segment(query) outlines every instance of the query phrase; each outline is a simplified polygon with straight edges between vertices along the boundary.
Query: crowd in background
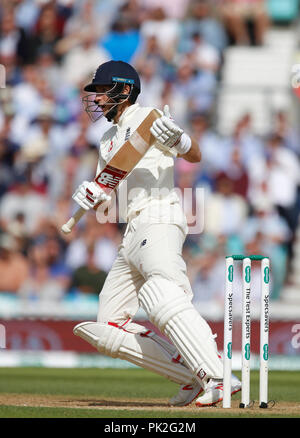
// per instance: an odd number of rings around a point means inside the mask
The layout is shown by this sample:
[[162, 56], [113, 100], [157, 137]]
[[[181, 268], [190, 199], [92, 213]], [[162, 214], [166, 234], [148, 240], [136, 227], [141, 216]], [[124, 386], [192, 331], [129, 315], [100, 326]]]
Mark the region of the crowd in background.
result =
[[299, 213], [300, 144], [299, 135], [284, 111], [276, 113], [268, 136], [263, 139], [252, 130], [251, 114], [242, 114], [231, 135], [224, 137], [217, 132], [213, 118], [226, 48], [230, 45], [261, 45], [269, 22], [265, 1], [257, 0], [171, 0], [98, 0], [2, 0], [0, 7], [0, 63], [6, 67], [6, 87], [0, 90], [0, 290], [32, 299], [62, 300], [67, 294], [86, 294], [97, 295], [115, 258], [125, 224], [98, 224], [94, 213], [88, 213], [68, 238], [59, 233], [60, 227], [75, 209], [71, 195], [82, 180], [92, 180], [96, 169], [99, 140], [109, 125], [104, 119], [92, 124], [83, 110], [81, 102], [84, 87], [99, 64], [112, 58], [132, 63], [141, 75], [142, 93], [138, 100], [141, 105], [162, 108], [167, 103], [177, 123], [198, 140], [202, 156], [202, 163], [192, 164], [178, 158], [175, 167], [175, 183], [182, 191], [186, 188], [202, 188], [204, 195], [204, 231], [189, 235], [183, 250], [197, 303], [222, 300], [224, 283], [224, 256], [233, 253], [264, 254], [270, 256], [272, 267], [272, 298], [277, 299], [287, 278]]

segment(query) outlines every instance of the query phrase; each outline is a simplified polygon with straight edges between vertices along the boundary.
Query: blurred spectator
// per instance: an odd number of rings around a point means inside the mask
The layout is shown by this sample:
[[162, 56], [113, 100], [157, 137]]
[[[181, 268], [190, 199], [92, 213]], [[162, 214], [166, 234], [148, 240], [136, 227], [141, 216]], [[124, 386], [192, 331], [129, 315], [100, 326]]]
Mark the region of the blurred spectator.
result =
[[[165, 56], [164, 52], [161, 52], [157, 39], [156, 35], [152, 35], [144, 39], [139, 46], [132, 60], [133, 65], [135, 66], [138, 72], [142, 72], [145, 64], [150, 64], [155, 71], [156, 76], [162, 80], [171, 79], [174, 75], [174, 67], [172, 63]], [[140, 97], [143, 98], [143, 92]]]
[[5, 79], [6, 85], [7, 87], [14, 86], [21, 82], [22, 80], [22, 71], [18, 63], [16, 54], [0, 54], [0, 64], [4, 66], [5, 70]]
[[193, 303], [201, 312], [201, 305], [209, 303], [216, 303], [222, 299], [222, 289], [223, 291], [222, 279], [224, 272], [224, 257], [218, 257], [214, 251], [207, 251], [205, 255], [199, 259], [195, 258], [195, 263], [198, 259], [198, 264], [193, 281], [194, 295]]
[[141, 37], [147, 39], [151, 37], [155, 37], [162, 57], [170, 62], [175, 56], [180, 34], [180, 29], [178, 20], [172, 19], [168, 17], [162, 7], [157, 7], [149, 10], [147, 19], [143, 22], [140, 29]]
[[281, 137], [283, 142], [286, 147], [290, 149], [297, 154], [300, 159], [300, 140], [299, 142], [300, 135], [300, 131], [295, 127], [294, 127], [289, 118], [289, 115], [284, 111], [279, 111], [274, 115], [273, 128], [273, 132], [277, 135]]
[[22, 38], [24, 34], [17, 26], [15, 20], [14, 12], [12, 8], [7, 7], [2, 10], [1, 18], [0, 25], [1, 23], [0, 32], [1, 30], [0, 37], [1, 35], [0, 42], [0, 56], [12, 56], [19, 55], [19, 45]]
[[51, 199], [55, 201], [62, 197], [67, 196], [71, 197], [77, 186], [84, 180], [90, 180], [94, 178], [98, 161], [98, 143], [101, 137], [101, 132], [104, 132], [108, 124], [105, 118], [95, 124], [91, 124], [86, 112], [82, 112], [77, 121], [62, 127], [58, 126], [58, 140], [61, 140], [56, 144], [61, 148], [55, 148], [53, 144], [53, 150], [47, 159], [49, 165], [46, 167], [50, 169], [49, 182], [49, 195], [51, 195]]
[[214, 74], [208, 71], [202, 70], [198, 70], [196, 65], [194, 65], [192, 56], [187, 55], [181, 59], [178, 66], [176, 81], [176, 91], [186, 98], [189, 103], [189, 112], [207, 112], [211, 110], [215, 97], [216, 82]]
[[226, 163], [226, 158], [230, 152], [228, 146], [218, 134], [218, 133], [213, 130], [212, 123], [209, 114], [196, 112], [191, 114], [190, 119], [190, 128], [194, 138], [198, 140], [199, 146], [201, 153], [200, 172], [198, 176], [198, 183], [203, 186], [204, 185], [212, 188], [214, 184], [214, 179], [218, 173], [224, 170], [224, 163]]
[[[248, 167], [248, 163], [251, 159], [255, 163], [256, 156], [263, 153], [260, 148], [261, 145], [259, 141], [251, 132], [249, 128], [250, 117], [247, 115], [241, 118], [236, 125], [233, 134], [228, 138], [224, 139], [209, 131], [203, 133], [200, 139], [199, 144], [202, 155], [202, 162], [203, 172], [207, 179], [210, 176], [212, 186], [215, 180], [223, 175], [231, 181], [233, 185], [233, 193], [238, 194], [244, 198], [248, 197], [249, 182]], [[207, 129], [207, 118], [198, 116], [198, 122], [197, 118], [192, 122], [192, 126], [198, 125], [198, 129]]]
[[88, 254], [88, 248], [93, 244], [95, 263], [98, 269], [108, 272], [110, 269], [115, 259], [120, 238], [119, 233], [114, 224], [99, 224], [94, 216], [90, 215], [86, 215], [87, 222], [83, 233], [71, 242], [66, 251], [66, 264], [73, 270], [87, 264]]
[[28, 276], [24, 282], [23, 282], [18, 291], [19, 296], [24, 299], [34, 300], [55, 301], [60, 301], [63, 297], [66, 291], [62, 281], [55, 276], [51, 275], [51, 271], [48, 262], [48, 255], [45, 237], [43, 236], [38, 236], [33, 242], [28, 252], [28, 258], [30, 265], [30, 270]]
[[178, 160], [175, 165], [176, 173], [176, 187], [182, 191], [183, 193], [184, 189], [189, 189], [194, 187], [197, 177], [199, 170], [199, 164], [197, 163], [193, 163], [187, 162], [183, 160]]
[[[58, 90], [58, 86], [63, 80], [61, 70], [61, 66], [56, 62], [54, 53], [48, 48], [42, 48], [37, 51], [36, 63], [36, 67], [40, 74], [46, 81], [52, 93], [55, 94]], [[66, 82], [64, 85], [67, 86]]]
[[228, 38], [223, 24], [216, 13], [218, 9], [214, 10], [213, 3], [209, 0], [190, 0], [186, 19], [182, 24], [182, 28], [181, 49], [185, 51], [189, 49], [191, 43], [192, 35], [197, 34], [201, 34], [206, 42], [215, 47], [221, 55], [228, 44]]
[[266, 7], [266, 0], [222, 0], [221, 8], [222, 14], [227, 31], [233, 43], [239, 45], [263, 45], [264, 41], [264, 36], [269, 24], [269, 19]]
[[289, 226], [293, 234], [298, 223], [299, 209], [299, 199], [298, 190], [300, 182], [300, 165], [296, 155], [294, 152], [286, 148], [282, 142], [282, 138], [277, 135], [273, 135], [267, 140], [266, 147], [266, 159], [252, 163], [249, 174], [250, 178], [250, 202], [254, 205], [257, 198], [264, 198], [277, 208], [279, 213], [286, 221]]
[[[109, 60], [110, 56], [104, 49], [96, 46], [97, 36], [90, 30], [85, 33], [81, 32], [80, 38], [79, 42], [72, 47], [68, 47], [64, 54], [65, 54], [62, 66], [62, 77], [64, 81], [77, 87], [92, 74], [93, 74], [99, 65]], [[62, 49], [60, 49], [60, 53], [62, 53]], [[63, 43], [62, 39], [61, 43]]]
[[280, 296], [280, 292], [286, 279], [288, 263], [288, 258], [287, 243], [290, 241], [291, 233], [286, 222], [278, 213], [274, 206], [265, 199], [257, 199], [254, 208], [252, 215], [246, 220], [241, 235], [243, 241], [249, 252], [255, 249], [248, 246], [256, 240], [260, 242], [260, 248], [254, 251], [261, 251], [265, 254], [270, 257], [272, 269], [272, 278], [273, 280], [271, 294], [271, 299], [276, 299]]
[[119, 60], [130, 63], [136, 52], [140, 43], [140, 35], [139, 30], [132, 27], [132, 24], [125, 19], [121, 17], [119, 17], [112, 26], [110, 31], [99, 41], [99, 45], [107, 51], [113, 60]]
[[11, 124], [14, 114], [12, 108], [6, 105], [4, 108], [4, 119], [2, 128], [0, 131], [0, 199], [3, 194], [13, 185], [14, 181], [14, 169], [16, 158], [17, 152], [18, 154], [19, 145], [13, 142], [10, 138], [10, 134]]
[[166, 16], [172, 18], [179, 19], [183, 19], [185, 15], [190, 0], [165, 0], [162, 3], [161, 0], [138, 0], [139, 4], [144, 8], [148, 10], [155, 8], [162, 8]]
[[62, 286], [65, 291], [68, 290], [70, 283], [71, 271], [66, 264], [64, 258], [64, 251], [63, 246], [57, 236], [50, 237], [50, 236], [45, 239], [45, 244], [47, 255], [47, 265], [48, 265], [51, 277], [55, 279]]
[[25, 176], [19, 176], [15, 178], [15, 183], [12, 189], [4, 194], [0, 203], [0, 219], [6, 228], [10, 222], [13, 221], [17, 214], [22, 213], [25, 218], [26, 233], [30, 235], [34, 233], [41, 219], [50, 214], [49, 205], [46, 197], [38, 193], [33, 189], [32, 185]]
[[96, 266], [94, 252], [94, 246], [92, 245], [87, 248], [87, 257], [86, 264], [75, 269], [72, 276], [72, 280], [70, 288], [71, 292], [78, 292], [86, 294], [93, 294], [98, 295], [103, 287], [107, 274], [106, 272], [100, 269]]
[[[64, 27], [63, 38], [58, 43], [57, 47], [61, 45], [64, 46], [67, 42], [71, 42], [75, 41], [77, 43], [81, 41], [82, 35], [85, 35], [89, 32], [99, 38], [105, 35], [109, 31], [109, 27], [111, 23], [111, 15], [114, 15], [116, 6], [115, 1], [103, 0], [100, 2], [95, 2], [95, 0], [86, 0], [84, 1], [75, 1], [73, 13], [66, 22]], [[101, 26], [99, 26], [99, 8], [101, 8]], [[63, 51], [67, 53], [67, 50]]]
[[239, 148], [234, 148], [231, 153], [230, 158], [230, 163], [224, 172], [221, 172], [217, 177], [218, 179], [223, 177], [223, 176], [227, 178], [232, 184], [232, 192], [241, 196], [246, 199], [248, 195], [249, 179], [247, 171], [242, 161], [241, 156], [241, 152]]
[[57, 13], [55, 6], [52, 2], [48, 2], [41, 9], [41, 4], [37, 5], [30, 1], [26, 1], [18, 6], [10, 3], [2, 9], [1, 26], [0, 54], [7, 56], [16, 56], [18, 61], [23, 65], [35, 62], [37, 51], [41, 48], [53, 49], [55, 42], [61, 35], [63, 24], [63, 20]]
[[50, 148], [49, 141], [51, 141], [51, 130], [53, 125], [54, 119], [54, 108], [51, 102], [44, 102], [43, 106], [40, 110], [35, 122], [28, 130], [28, 135], [26, 139], [22, 144], [21, 148], [21, 153], [22, 157], [26, 162], [31, 163], [37, 163], [50, 152]]
[[148, 17], [146, 9], [142, 7], [141, 2], [140, 0], [125, 0], [120, 6], [118, 12], [120, 18], [125, 21], [129, 22], [131, 27], [134, 29], [139, 29], [143, 21]]
[[205, 41], [204, 36], [200, 33], [195, 33], [192, 38], [193, 44], [192, 52], [192, 56], [194, 60], [194, 64], [197, 69], [214, 73], [216, 76], [219, 70], [221, 61], [220, 55], [217, 49], [211, 44]]
[[212, 73], [203, 71], [197, 71], [197, 70], [189, 56], [187, 55], [180, 59], [177, 70], [177, 74], [175, 80], [169, 84], [168, 94], [164, 96], [164, 103], [168, 103], [170, 107], [172, 116], [176, 120], [178, 124], [184, 127], [188, 126], [188, 119], [190, 114], [194, 112], [207, 112], [211, 110], [215, 99], [215, 93], [216, 79]]
[[193, 285], [194, 295], [193, 302], [200, 312], [204, 302], [206, 307], [209, 312], [211, 305], [213, 309], [220, 304], [223, 308], [223, 301], [224, 293], [223, 291], [224, 283], [223, 279], [224, 275], [224, 258], [226, 253], [225, 249], [226, 239], [223, 235], [218, 236], [205, 232], [200, 235], [198, 239], [197, 246], [189, 250], [188, 265], [188, 273]]
[[23, 213], [19, 212], [15, 216], [12, 221], [9, 222], [6, 227], [6, 232], [12, 236], [15, 241], [16, 247], [19, 253], [26, 257], [28, 245], [31, 237], [27, 232], [25, 222], [25, 218]]
[[[27, 128], [26, 124], [30, 123], [34, 119], [38, 116], [42, 102], [46, 99], [49, 100], [53, 100], [53, 96], [49, 87], [46, 81], [39, 73], [34, 65], [28, 65], [23, 67], [23, 81], [15, 86], [12, 96], [13, 107], [17, 109], [17, 117], [23, 121], [20, 121], [20, 138], [23, 138], [24, 133], [23, 129]], [[27, 103], [30, 102], [30, 105]]]
[[221, 174], [216, 180], [216, 186], [215, 191], [207, 196], [205, 200], [205, 232], [211, 233], [217, 236], [222, 235], [238, 234], [242, 231], [243, 224], [247, 217], [248, 213], [248, 206], [246, 200], [242, 197], [234, 193], [234, 184], [229, 178]]
[[67, 151], [70, 149], [74, 136], [69, 129], [57, 124], [55, 118], [55, 105], [51, 102], [45, 101], [40, 108], [40, 112], [28, 129], [26, 139], [22, 142], [19, 157], [19, 165], [22, 165], [30, 169], [30, 178], [35, 187], [39, 187], [43, 192], [47, 191], [50, 202], [58, 197], [61, 192], [64, 179], [63, 173], [57, 168], [57, 164], [61, 164]]
[[[245, 167], [248, 168], [250, 162], [255, 164], [255, 160], [262, 158], [264, 155], [264, 147], [262, 139], [254, 133], [252, 125], [252, 115], [249, 113], [245, 113], [238, 119], [235, 125], [233, 130], [232, 135], [227, 138], [228, 146], [231, 150], [235, 149], [239, 149], [242, 162]], [[229, 165], [229, 159], [226, 164]]]
[[161, 76], [157, 74], [156, 67], [156, 62], [153, 60], [145, 60], [144, 62], [139, 64], [139, 71], [141, 82], [141, 88], [143, 92], [139, 100], [139, 103], [144, 106], [152, 106], [158, 108], [162, 108], [162, 97], [164, 85], [164, 81]]
[[196, 191], [195, 183], [197, 179], [197, 175], [199, 171], [199, 164], [187, 162], [183, 160], [177, 160], [175, 165], [176, 173], [176, 189], [186, 216], [188, 227], [197, 227], [198, 233], [202, 231], [201, 228], [202, 224], [197, 222], [197, 213], [202, 207], [203, 196], [201, 200], [201, 196], [204, 194], [201, 191], [199, 192]]
[[[48, 2], [41, 8], [39, 16], [36, 23], [33, 35], [34, 35], [34, 41], [36, 48], [36, 52], [39, 50], [50, 50], [55, 53], [55, 47], [57, 43], [63, 34], [64, 24], [64, 18], [59, 14], [59, 10], [54, 3]], [[59, 55], [56, 59], [59, 60]]]
[[15, 8], [15, 17], [17, 25], [22, 28], [28, 33], [32, 32], [37, 21], [39, 14], [39, 10], [40, 6], [37, 1], [31, 0], [17, 0]]
[[0, 236], [0, 292], [8, 292], [17, 293], [19, 289], [22, 285], [27, 277], [29, 270], [28, 261], [27, 263], [26, 259], [17, 249], [16, 241], [10, 234], [2, 233]]

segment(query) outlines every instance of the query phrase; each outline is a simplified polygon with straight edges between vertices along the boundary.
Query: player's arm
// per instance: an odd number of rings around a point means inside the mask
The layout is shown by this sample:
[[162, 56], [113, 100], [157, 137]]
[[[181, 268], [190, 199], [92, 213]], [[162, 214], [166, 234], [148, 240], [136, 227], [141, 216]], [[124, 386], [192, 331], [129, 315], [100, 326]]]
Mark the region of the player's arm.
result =
[[162, 144], [167, 147], [174, 148], [177, 150], [179, 156], [190, 162], [199, 162], [201, 159], [201, 154], [199, 148], [198, 143], [188, 135], [171, 119], [168, 105], [166, 105], [163, 112], [163, 116], [155, 120], [150, 130], [153, 136]]
[[179, 154], [176, 156], [184, 159], [189, 162], [193, 163], [200, 162], [201, 160], [201, 154], [198, 143], [196, 140], [191, 137], [191, 147], [187, 153], [183, 154]]

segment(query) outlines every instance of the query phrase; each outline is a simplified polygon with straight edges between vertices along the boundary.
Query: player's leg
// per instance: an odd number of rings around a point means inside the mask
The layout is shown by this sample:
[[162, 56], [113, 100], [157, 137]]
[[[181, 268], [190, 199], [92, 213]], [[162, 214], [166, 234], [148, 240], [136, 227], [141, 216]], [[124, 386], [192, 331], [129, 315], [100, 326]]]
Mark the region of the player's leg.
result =
[[185, 385], [192, 383], [193, 377], [190, 371], [178, 358], [178, 353], [173, 345], [155, 333], [141, 325], [131, 322], [139, 307], [137, 292], [142, 286], [144, 279], [138, 272], [130, 269], [125, 259], [120, 254], [107, 278], [99, 299], [99, 309], [97, 322], [86, 322], [78, 324], [74, 329], [74, 333], [84, 339], [92, 345], [101, 353], [113, 357], [123, 359], [161, 375], [177, 383]]
[[[178, 394], [169, 401], [173, 405], [182, 406], [188, 404], [195, 392], [201, 392], [201, 388], [206, 389], [197, 400], [199, 406], [213, 404], [222, 399], [222, 384], [221, 380], [223, 368], [215, 341], [215, 335], [213, 335], [209, 326], [192, 305], [191, 300], [193, 295], [186, 271], [186, 266], [181, 255], [184, 234], [179, 227], [160, 224], [141, 227], [141, 232], [136, 234], [133, 239], [130, 255], [147, 280], [140, 291], [140, 299], [141, 303], [148, 313], [150, 318], [172, 341], [191, 370], [198, 380], [191, 385], [183, 385], [179, 390]], [[232, 380], [232, 394], [240, 390], [240, 383], [233, 375]], [[143, 238], [142, 250], [139, 242]], [[205, 370], [201, 376], [201, 368]], [[204, 382], [202, 377], [205, 373]], [[209, 381], [209, 385], [204, 383]]]
[[[185, 237], [183, 232], [177, 225], [161, 224], [146, 224], [137, 230], [132, 240], [131, 248], [128, 252], [131, 261], [140, 271], [146, 279], [139, 292], [139, 298], [141, 305], [147, 313], [150, 320], [164, 334], [169, 338], [179, 352], [182, 358], [193, 374], [195, 379], [204, 387], [208, 379], [223, 379], [223, 366], [218, 354], [214, 337], [209, 326], [196, 310], [191, 302], [192, 294], [184, 262], [181, 255], [182, 247]], [[147, 242], [141, 247], [138, 241]]]

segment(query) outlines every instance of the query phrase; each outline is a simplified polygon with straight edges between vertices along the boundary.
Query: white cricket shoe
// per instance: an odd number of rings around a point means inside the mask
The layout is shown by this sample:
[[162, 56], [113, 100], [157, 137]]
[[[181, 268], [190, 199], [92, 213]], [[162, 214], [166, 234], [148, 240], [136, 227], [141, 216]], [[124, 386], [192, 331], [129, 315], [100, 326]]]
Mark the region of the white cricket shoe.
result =
[[[211, 406], [223, 400], [223, 385], [222, 380], [210, 379], [211, 380], [207, 383], [207, 387], [203, 395], [197, 398], [196, 403], [195, 401], [196, 406], [200, 407]], [[241, 390], [241, 383], [238, 378], [234, 375], [232, 375], [231, 384], [231, 395], [235, 394]]]
[[200, 394], [203, 390], [203, 389], [199, 383], [195, 382], [194, 384], [188, 385], [182, 385], [179, 390], [179, 392], [173, 397], [169, 400], [169, 405], [174, 406], [186, 406], [193, 402]]

